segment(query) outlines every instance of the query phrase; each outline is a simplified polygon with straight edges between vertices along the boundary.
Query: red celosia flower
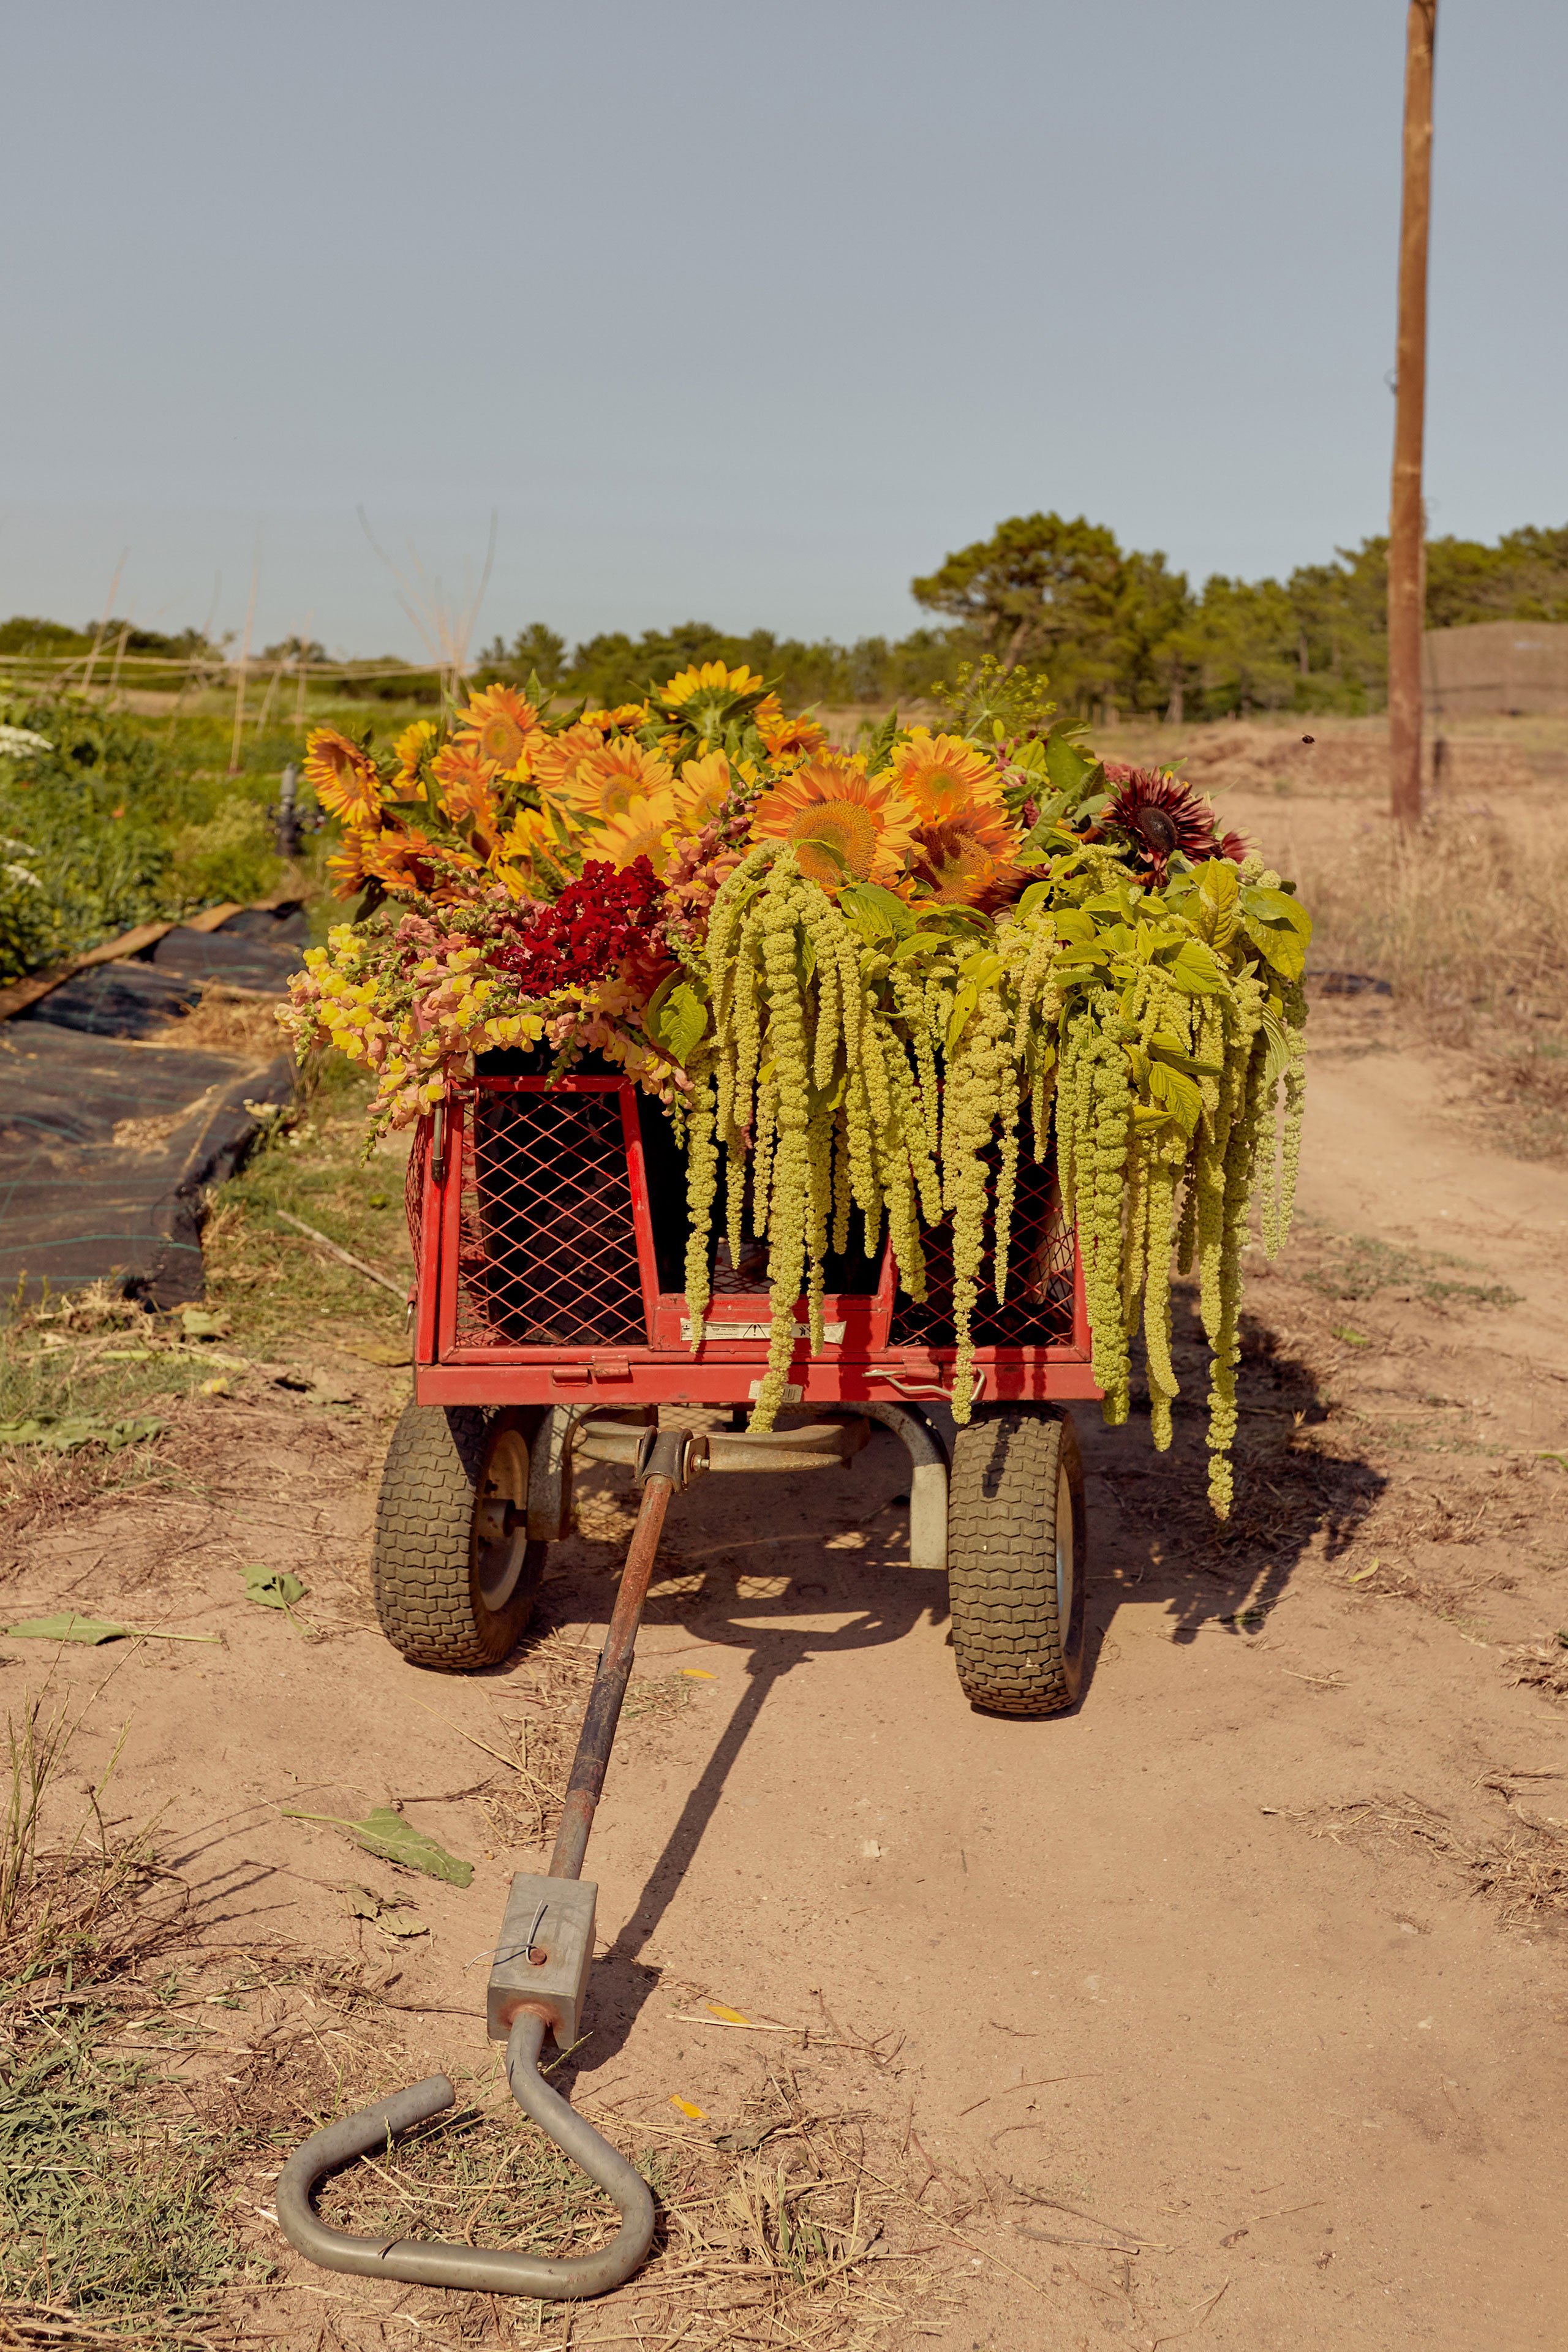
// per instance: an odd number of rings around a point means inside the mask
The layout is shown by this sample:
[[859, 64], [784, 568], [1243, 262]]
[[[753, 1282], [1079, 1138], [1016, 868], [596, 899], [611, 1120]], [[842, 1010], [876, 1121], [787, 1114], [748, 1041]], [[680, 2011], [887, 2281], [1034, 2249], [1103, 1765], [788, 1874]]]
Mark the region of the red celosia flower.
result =
[[623, 870], [598, 860], [585, 863], [581, 879], [570, 882], [554, 903], [537, 906], [506, 940], [490, 950], [489, 961], [512, 977], [524, 995], [543, 996], [570, 984], [592, 982], [625, 967], [637, 980], [647, 980], [669, 961], [662, 930], [663, 890], [647, 857], [642, 856]]
[[1178, 853], [1194, 864], [1221, 855], [1237, 860], [1246, 854], [1245, 846], [1234, 833], [1220, 840], [1213, 807], [1188, 786], [1168, 773], [1108, 762], [1104, 771], [1107, 782], [1117, 788], [1114, 799], [1092, 830], [1091, 839], [1115, 833], [1124, 837], [1136, 866], [1160, 886], [1165, 881], [1169, 857]]

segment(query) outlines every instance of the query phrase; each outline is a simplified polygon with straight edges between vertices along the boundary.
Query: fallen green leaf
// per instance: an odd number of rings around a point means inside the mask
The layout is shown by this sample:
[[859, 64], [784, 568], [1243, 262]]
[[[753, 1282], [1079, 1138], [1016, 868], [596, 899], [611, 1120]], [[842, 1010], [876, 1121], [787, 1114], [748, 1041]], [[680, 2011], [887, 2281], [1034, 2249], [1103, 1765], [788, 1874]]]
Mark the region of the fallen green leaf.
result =
[[1370, 1339], [1347, 1327], [1333, 1327], [1331, 1335], [1341, 1341], [1359, 1348], [1370, 1345]]
[[140, 1418], [110, 1423], [86, 1416], [61, 1418], [46, 1417], [0, 1423], [0, 1446], [38, 1445], [61, 1453], [68, 1453], [89, 1444], [99, 1444], [112, 1452], [158, 1436], [165, 1424], [159, 1419]]
[[187, 1338], [202, 1339], [219, 1339], [227, 1336], [230, 1328], [229, 1319], [226, 1316], [195, 1307], [187, 1307], [182, 1310], [182, 1328]]
[[363, 1822], [284, 1808], [284, 1817], [341, 1827], [363, 1850], [381, 1859], [465, 1888], [472, 1882], [473, 1865], [453, 1856], [390, 1808], [374, 1808]]
[[258, 1605], [287, 1611], [306, 1596], [306, 1589], [300, 1580], [287, 1571], [268, 1569], [263, 1563], [248, 1563], [241, 1570], [245, 1582], [246, 1598]]
[[48, 1618], [18, 1622], [5, 1629], [11, 1637], [47, 1639], [96, 1645], [121, 1638], [153, 1639], [216, 1643], [219, 1637], [165, 1632], [155, 1629], [137, 1629], [107, 1621], [99, 1621], [66, 1612]]

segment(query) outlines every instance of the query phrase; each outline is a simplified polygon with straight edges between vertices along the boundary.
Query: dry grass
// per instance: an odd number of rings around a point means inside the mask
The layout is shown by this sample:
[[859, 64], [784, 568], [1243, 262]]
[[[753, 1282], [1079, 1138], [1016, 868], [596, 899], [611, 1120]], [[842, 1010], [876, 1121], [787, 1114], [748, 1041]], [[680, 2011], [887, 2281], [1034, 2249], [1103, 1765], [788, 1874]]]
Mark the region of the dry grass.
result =
[[278, 1020], [279, 1000], [274, 996], [209, 982], [204, 984], [200, 1000], [192, 1011], [171, 1022], [155, 1043], [184, 1051], [202, 1051], [268, 1061], [292, 1048]]
[[1501, 1835], [1461, 1832], [1445, 1814], [1405, 1791], [1383, 1793], [1341, 1804], [1302, 1810], [1288, 1815], [1314, 1836], [1342, 1843], [1399, 1845], [1425, 1851], [1461, 1868], [1476, 1894], [1497, 1905], [1502, 1925], [1514, 1927], [1568, 1917], [1568, 1832], [1520, 1804], [1517, 1782], [1529, 1776], [1491, 1775], [1484, 1784], [1510, 1808], [1510, 1828]]
[[[568, 1774], [597, 1659], [597, 1645], [560, 1628], [530, 1645], [523, 1671], [507, 1682], [503, 1700], [493, 1707], [491, 1737], [484, 1740], [467, 1731], [459, 1735], [500, 1767], [474, 1792], [500, 1843], [521, 1849], [546, 1844], [559, 1822]], [[620, 1740], [668, 1721], [691, 1704], [691, 1686], [679, 1675], [633, 1675], [622, 1706]], [[460, 1729], [441, 1713], [449, 1728]]]
[[7, 1719], [3, 1769], [5, 1810], [0, 1855], [0, 2341], [10, 2345], [212, 2344], [205, 2320], [223, 2291], [253, 2269], [228, 2231], [219, 2185], [220, 2141], [165, 2078], [169, 2051], [187, 2042], [183, 1990], [171, 1961], [190, 1938], [191, 1907], [185, 1883], [157, 1862], [149, 1828], [116, 1836], [100, 1808], [114, 1763], [88, 1792], [87, 1807], [69, 1836], [53, 1828], [72, 1741], [93, 1699], [73, 1706], [46, 1687]]
[[1563, 874], [1568, 870], [1568, 817], [1531, 800], [1498, 814], [1461, 809], [1441, 810], [1407, 843], [1377, 816], [1351, 817], [1331, 847], [1321, 843], [1298, 860], [1297, 882], [1314, 916], [1313, 966], [1373, 974], [1393, 982], [1395, 1004], [1431, 1037], [1471, 1059], [1480, 1099], [1510, 1107], [1513, 1142], [1532, 1155], [1556, 1151], [1568, 1133], [1568, 960], [1563, 953]]
[[[577, 2316], [572, 2341], [663, 2344], [673, 2333], [690, 2347], [815, 2346], [826, 2352], [898, 2341], [910, 2295], [923, 2295], [930, 2284], [915, 2252], [915, 2219], [896, 2147], [872, 2147], [864, 2117], [826, 2098], [807, 2070], [779, 2063], [729, 2129], [683, 2122], [668, 2109], [641, 2120], [584, 2098], [583, 2111], [644, 2173], [655, 2189], [659, 2219], [651, 2257], [628, 2285]], [[321, 2195], [323, 2217], [359, 2234], [426, 2236], [550, 2253], [582, 2253], [605, 2242], [616, 2225], [613, 2208], [517, 2110], [496, 2071], [447, 2123], [338, 2177]], [[368, 2043], [356, 2041], [351, 2055], [326, 2061], [296, 2043], [289, 2058], [290, 2092], [326, 2116], [384, 2095], [394, 2078]], [[446, 2293], [412, 2310], [460, 2339], [479, 2331], [496, 2309], [489, 2297]], [[521, 2298], [507, 2305], [521, 2329], [561, 2324], [560, 2313]]]

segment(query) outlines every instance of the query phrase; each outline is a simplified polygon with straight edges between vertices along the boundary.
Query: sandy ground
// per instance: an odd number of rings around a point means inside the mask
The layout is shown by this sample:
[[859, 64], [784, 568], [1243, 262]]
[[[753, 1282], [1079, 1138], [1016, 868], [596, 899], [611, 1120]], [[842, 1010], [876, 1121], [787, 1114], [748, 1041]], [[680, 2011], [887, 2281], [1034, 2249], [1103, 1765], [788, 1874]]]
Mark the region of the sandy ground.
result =
[[[1071, 1717], [1016, 1723], [972, 1713], [956, 1686], [941, 1580], [908, 1568], [902, 1454], [883, 1433], [852, 1467], [815, 1480], [710, 1480], [678, 1505], [638, 1662], [657, 1699], [624, 1735], [591, 1850], [602, 1939], [574, 2096], [679, 2130], [678, 2095], [720, 2127], [743, 2111], [791, 2039], [722, 2026], [704, 2000], [818, 2036], [798, 2065], [866, 2128], [906, 2192], [927, 2283], [884, 2340], [989, 2352], [1125, 2344], [1531, 2352], [1561, 2347], [1568, 1942], [1541, 1888], [1568, 1885], [1568, 1761], [1562, 1699], [1516, 1676], [1568, 1618], [1563, 1579], [1568, 1467], [1539, 1456], [1568, 1443], [1568, 1174], [1499, 1158], [1451, 1112], [1442, 1061], [1389, 1048], [1390, 1013], [1359, 1001], [1317, 1018], [1299, 1237], [1250, 1294], [1241, 1510], [1223, 1541], [1203, 1517], [1194, 1410], [1170, 1462], [1080, 1413], [1089, 1462], [1093, 1592], [1090, 1680]], [[542, 1865], [505, 1775], [475, 1746], [525, 1714], [536, 1638], [495, 1674], [448, 1681], [406, 1668], [373, 1628], [364, 1566], [379, 1437], [400, 1376], [342, 1360], [310, 1395], [274, 1389], [184, 1407], [174, 1441], [186, 1486], [23, 1533], [0, 1559], [5, 1619], [68, 1605], [220, 1636], [220, 1644], [67, 1654], [59, 1673], [86, 1690], [113, 1669], [80, 1753], [89, 1771], [132, 1721], [114, 1790], [127, 1820], [163, 1809], [162, 1851], [197, 1885], [209, 1943], [374, 1951], [333, 1890], [348, 1880], [416, 1903], [432, 1933], [402, 1950], [386, 1999], [411, 2077], [439, 2063], [482, 2067], [482, 1964], [513, 1868]], [[537, 1633], [596, 1645], [629, 1502], [607, 1471], [584, 1507], [585, 1534], [553, 1555]], [[400, 1875], [281, 1808], [348, 1814], [390, 1799], [477, 1868], [468, 1891]], [[256, 2231], [285, 2269], [247, 2317], [267, 2340], [312, 2342], [325, 2306], [260, 2213]], [[341, 2341], [379, 2343], [395, 2306], [445, 2336], [440, 2295], [332, 2280]], [[301, 1573], [318, 1639], [237, 1597], [251, 1559]], [[1351, 1235], [1389, 1244], [1378, 1284], [1350, 1297], [1336, 1272]], [[571, 2343], [637, 2342], [616, 2302], [577, 2314]], [[0, 1686], [14, 1699], [40, 1663], [12, 1643]], [[513, 2341], [514, 2319], [498, 2306], [488, 2341]]]

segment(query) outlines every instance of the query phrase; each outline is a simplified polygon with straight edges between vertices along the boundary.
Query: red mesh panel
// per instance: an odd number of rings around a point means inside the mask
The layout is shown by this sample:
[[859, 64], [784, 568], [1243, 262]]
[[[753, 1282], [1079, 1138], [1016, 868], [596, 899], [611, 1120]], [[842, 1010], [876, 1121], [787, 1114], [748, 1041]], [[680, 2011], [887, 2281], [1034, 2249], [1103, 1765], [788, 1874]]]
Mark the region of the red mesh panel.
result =
[[572, 1348], [586, 1341], [644, 1345], [647, 1339], [620, 1099], [617, 1092], [502, 1092], [481, 1089], [468, 1107], [459, 1219], [457, 1348], [498, 1345]]
[[[1075, 1239], [1072, 1224], [1064, 1217], [1056, 1181], [1054, 1146], [1043, 1165], [1035, 1163], [1026, 1140], [1020, 1150], [1010, 1242], [1006, 1301], [1000, 1307], [984, 1278], [972, 1319], [974, 1343], [984, 1348], [1069, 1344], [1073, 1334]], [[951, 1219], [924, 1235], [928, 1293], [926, 1302], [918, 1304], [900, 1290], [891, 1323], [890, 1344], [955, 1345], [952, 1308], [952, 1256]], [[984, 1265], [988, 1277], [994, 1234], [993, 1208], [999, 1151], [994, 1143], [984, 1156], [988, 1172], [988, 1202], [984, 1232]]]

